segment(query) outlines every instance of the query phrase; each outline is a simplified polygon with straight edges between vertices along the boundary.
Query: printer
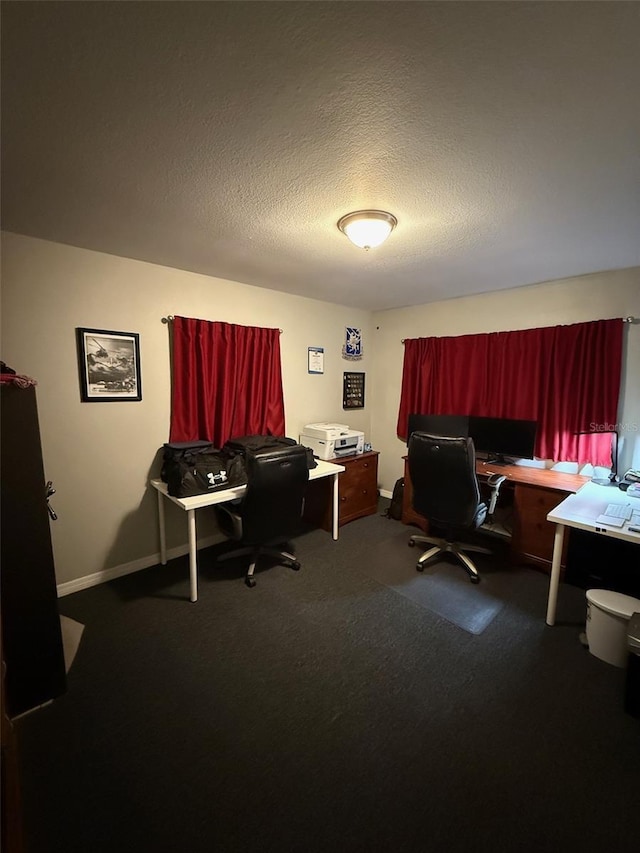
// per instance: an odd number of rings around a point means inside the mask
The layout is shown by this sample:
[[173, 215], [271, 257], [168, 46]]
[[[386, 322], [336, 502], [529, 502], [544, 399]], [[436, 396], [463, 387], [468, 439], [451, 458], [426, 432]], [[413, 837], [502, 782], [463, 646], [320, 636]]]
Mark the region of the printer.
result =
[[314, 456], [323, 460], [328, 460], [338, 457], [364, 453], [364, 433], [359, 431], [349, 429], [347, 425], [338, 423], [312, 423], [303, 427], [303, 431], [300, 436], [300, 444], [312, 449]]

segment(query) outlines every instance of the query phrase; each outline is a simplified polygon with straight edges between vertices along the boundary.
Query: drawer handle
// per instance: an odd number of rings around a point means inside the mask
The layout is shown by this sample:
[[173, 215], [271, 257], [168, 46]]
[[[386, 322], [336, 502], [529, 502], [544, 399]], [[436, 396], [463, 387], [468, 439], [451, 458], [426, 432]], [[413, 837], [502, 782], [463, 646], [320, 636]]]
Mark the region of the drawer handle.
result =
[[367, 468], [368, 466], [369, 468], [369, 463], [367, 462], [366, 461], [363, 465], [363, 467]]
[[343, 496], [340, 498], [341, 502], [345, 502], [346, 501], [346, 497]]

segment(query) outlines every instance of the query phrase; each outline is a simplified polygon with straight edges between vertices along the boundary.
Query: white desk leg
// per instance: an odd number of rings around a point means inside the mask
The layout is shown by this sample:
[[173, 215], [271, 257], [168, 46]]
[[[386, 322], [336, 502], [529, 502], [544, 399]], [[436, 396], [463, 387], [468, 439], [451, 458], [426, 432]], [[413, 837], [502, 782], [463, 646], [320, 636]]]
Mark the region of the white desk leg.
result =
[[166, 530], [165, 525], [164, 496], [160, 491], [157, 491], [159, 524], [160, 544], [160, 561], [162, 565], [166, 565], [167, 561], [166, 546]]
[[548, 602], [546, 620], [546, 625], [553, 626], [555, 623], [555, 619], [560, 573], [565, 527], [565, 525], [557, 524], [554, 537], [554, 544], [551, 573], [549, 587]]
[[335, 473], [333, 476], [333, 490], [332, 501], [333, 505], [332, 514], [332, 536], [333, 540], [338, 540], [338, 479], [339, 473]]
[[196, 531], [195, 510], [188, 510], [188, 528], [189, 550], [190, 586], [190, 600], [195, 603], [198, 597], [197, 582], [197, 546]]

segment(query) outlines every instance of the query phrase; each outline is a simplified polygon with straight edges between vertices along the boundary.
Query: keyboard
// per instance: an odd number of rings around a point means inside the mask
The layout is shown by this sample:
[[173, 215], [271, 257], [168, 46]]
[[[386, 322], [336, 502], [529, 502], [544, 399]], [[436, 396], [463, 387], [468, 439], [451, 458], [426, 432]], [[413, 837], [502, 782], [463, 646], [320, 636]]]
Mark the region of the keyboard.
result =
[[604, 515], [611, 518], [617, 518], [622, 519], [625, 521], [631, 519], [632, 507], [628, 505], [616, 504], [609, 504], [603, 514]]

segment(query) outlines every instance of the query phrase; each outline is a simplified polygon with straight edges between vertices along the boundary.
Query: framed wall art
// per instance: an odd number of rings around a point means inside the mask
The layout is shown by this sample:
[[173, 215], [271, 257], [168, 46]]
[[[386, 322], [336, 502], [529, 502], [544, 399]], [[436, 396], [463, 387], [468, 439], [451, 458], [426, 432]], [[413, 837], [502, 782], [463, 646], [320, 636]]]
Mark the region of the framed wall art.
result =
[[364, 408], [365, 402], [365, 372], [343, 372], [343, 409], [355, 409]]
[[324, 374], [324, 348], [320, 347], [308, 347], [308, 373], [313, 374]]
[[81, 400], [85, 402], [138, 401], [142, 400], [141, 387], [139, 337], [137, 333], [123, 332], [84, 328], [76, 328], [79, 367]]

